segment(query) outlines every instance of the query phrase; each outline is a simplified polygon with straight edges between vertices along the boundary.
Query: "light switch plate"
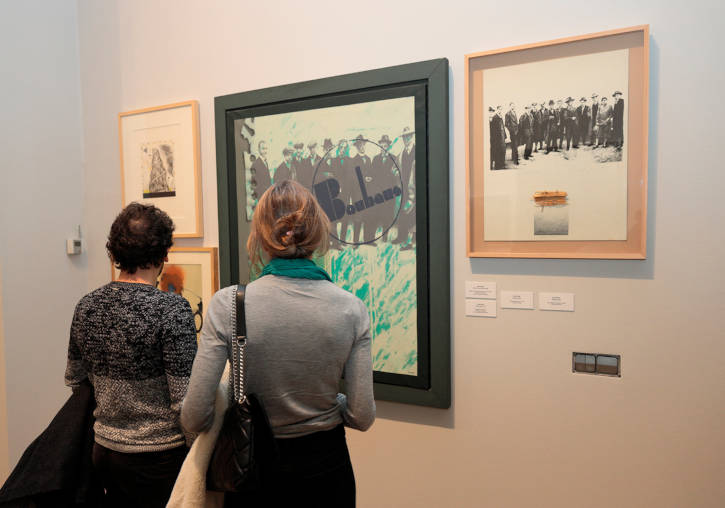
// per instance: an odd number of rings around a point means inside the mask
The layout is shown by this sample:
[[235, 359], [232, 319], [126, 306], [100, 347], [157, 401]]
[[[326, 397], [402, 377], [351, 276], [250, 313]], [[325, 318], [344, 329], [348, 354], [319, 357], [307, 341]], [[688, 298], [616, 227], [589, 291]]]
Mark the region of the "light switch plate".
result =
[[572, 352], [572, 372], [600, 375], [614, 377], [621, 377], [621, 355], [593, 353]]
[[66, 240], [66, 254], [71, 255], [77, 255], [81, 253], [82, 248], [82, 244], [80, 238], [70, 238]]

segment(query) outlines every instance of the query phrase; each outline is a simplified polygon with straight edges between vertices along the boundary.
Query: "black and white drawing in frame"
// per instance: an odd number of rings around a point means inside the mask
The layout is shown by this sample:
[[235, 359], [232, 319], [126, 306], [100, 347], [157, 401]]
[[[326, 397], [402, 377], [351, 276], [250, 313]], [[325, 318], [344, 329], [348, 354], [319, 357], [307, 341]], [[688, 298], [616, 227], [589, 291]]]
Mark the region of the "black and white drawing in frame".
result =
[[171, 197], [176, 195], [176, 188], [174, 170], [174, 145], [173, 141], [163, 141], [159, 142], [150, 142], [141, 144], [141, 171], [143, 175], [144, 186], [143, 193], [143, 198]]
[[625, 240], [627, 229], [626, 203], [627, 199], [627, 127], [626, 92], [628, 88], [628, 55], [626, 49], [509, 66], [484, 70], [484, 109], [489, 117], [484, 122], [484, 191], [486, 206], [484, 217], [484, 237], [485, 241], [568, 240]]

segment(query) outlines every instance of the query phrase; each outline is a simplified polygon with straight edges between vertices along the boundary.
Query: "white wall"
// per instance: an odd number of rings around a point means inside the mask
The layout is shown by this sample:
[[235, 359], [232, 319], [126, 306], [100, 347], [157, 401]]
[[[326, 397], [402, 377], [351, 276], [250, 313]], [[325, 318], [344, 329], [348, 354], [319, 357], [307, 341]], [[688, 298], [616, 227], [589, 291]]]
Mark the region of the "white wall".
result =
[[65, 253], [65, 241], [83, 221], [83, 180], [80, 84], [76, 3], [65, 1], [47, 1], [1, 2], [0, 7], [0, 87], [3, 99], [0, 127], [0, 167], [3, 175], [0, 190], [0, 264], [3, 269], [2, 295], [5, 339], [5, 364], [7, 380], [7, 403], [10, 463], [14, 464], [30, 441], [42, 431], [70, 393], [63, 383], [70, 321], [75, 304], [87, 287], [85, 255], [69, 258]]
[[0, 263], [0, 482], [4, 482], [9, 473], [8, 433], [7, 422], [6, 386], [4, 333], [2, 295], [2, 267]]
[[[200, 100], [205, 239], [180, 245], [217, 245], [213, 96], [438, 57], [451, 59], [451, 120], [452, 286], [454, 405], [445, 411], [380, 402], [377, 423], [367, 434], [349, 432], [360, 507], [518, 506], [720, 506], [725, 495], [725, 432], [725, 378], [722, 373], [725, 297], [720, 255], [723, 249], [722, 162], [718, 151], [724, 110], [720, 94], [725, 76], [718, 53], [725, 40], [720, 26], [725, 10], [716, 0], [670, 5], [655, 0], [613, 1], [593, 7], [569, 0], [502, 2], [485, 1], [309, 2], [78, 0], [85, 170], [85, 216], [88, 234], [88, 289], [108, 281], [109, 270], [103, 247], [109, 224], [120, 206], [117, 112], [190, 99]], [[464, 53], [644, 23], [651, 24], [649, 259], [645, 261], [471, 260], [465, 257]], [[84, 268], [65, 258], [59, 243], [80, 218], [83, 175], [80, 171], [78, 111], [73, 10], [65, 3], [47, 2], [41, 11], [19, 3], [3, 33], [3, 51], [12, 43], [6, 96], [13, 97], [0, 137], [13, 151], [2, 149], [3, 184], [3, 241], [3, 259], [11, 450], [24, 449], [27, 437], [45, 424], [60, 398], [67, 325]], [[492, 321], [464, 317], [463, 288], [465, 279], [496, 280], [501, 288], [576, 292], [577, 310], [572, 314], [503, 311]], [[571, 375], [570, 354], [574, 349], [623, 354], [624, 377], [616, 379]], [[37, 319], [40, 296], [49, 293], [58, 300], [44, 320]], [[38, 129], [44, 144], [36, 148]]]

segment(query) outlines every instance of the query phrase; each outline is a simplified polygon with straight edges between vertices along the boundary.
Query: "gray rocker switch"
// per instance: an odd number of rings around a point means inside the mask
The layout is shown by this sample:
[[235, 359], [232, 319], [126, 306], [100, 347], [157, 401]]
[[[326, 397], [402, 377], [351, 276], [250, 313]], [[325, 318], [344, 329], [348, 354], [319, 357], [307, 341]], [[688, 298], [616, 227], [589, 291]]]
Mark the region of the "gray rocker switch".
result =
[[594, 373], [596, 370], [596, 359], [595, 355], [591, 354], [583, 353], [574, 353], [573, 366], [573, 371], [576, 372]]
[[586, 353], [574, 352], [572, 358], [572, 371], [580, 373], [597, 374], [601, 375], [621, 377], [621, 355], [614, 355], [594, 353]]

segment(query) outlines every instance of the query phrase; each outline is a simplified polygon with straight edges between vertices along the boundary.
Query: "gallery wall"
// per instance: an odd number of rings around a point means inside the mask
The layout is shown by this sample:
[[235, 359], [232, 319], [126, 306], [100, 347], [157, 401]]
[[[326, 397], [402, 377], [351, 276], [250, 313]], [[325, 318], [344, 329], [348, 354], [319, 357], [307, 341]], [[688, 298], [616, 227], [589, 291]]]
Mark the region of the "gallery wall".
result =
[[7, 407], [6, 398], [7, 394], [6, 385], [4, 346], [5, 339], [4, 338], [3, 310], [2, 299], [2, 266], [0, 263], [0, 482], [4, 481], [9, 473], [8, 433], [7, 424]]
[[2, 293], [5, 347], [3, 360], [7, 383], [7, 425], [10, 463], [14, 464], [30, 441], [46, 426], [71, 392], [63, 384], [70, 321], [75, 304], [88, 287], [85, 255], [70, 257], [65, 252], [65, 239], [77, 234], [78, 225], [83, 225], [83, 177], [80, 82], [78, 44], [77, 8], [75, 2], [0, 2], [0, 85], [3, 101], [0, 129], [0, 166], [2, 173], [0, 188], [0, 263], [3, 273]]
[[[17, 53], [11, 62], [18, 75], [51, 73], [52, 90], [22, 89], [20, 81], [2, 84], [19, 102], [11, 106], [11, 125], [25, 127], [12, 138], [17, 146], [34, 147], [40, 130], [44, 145], [3, 163], [3, 173], [17, 189], [33, 189], [33, 193], [3, 191], [3, 225], [23, 247], [2, 243], [11, 464], [59, 405], [67, 323], [77, 295], [109, 281], [110, 271], [103, 247], [108, 228], [120, 205], [117, 112], [192, 99], [199, 99], [205, 239], [178, 241], [182, 246], [217, 246], [216, 194], [213, 98], [219, 95], [439, 57], [450, 58], [451, 119], [451, 292], [453, 368], [453, 404], [449, 411], [378, 402], [378, 420], [368, 433], [347, 433], [356, 471], [359, 507], [520, 506], [719, 506], [725, 493], [721, 479], [725, 471], [725, 381], [722, 372], [725, 295], [720, 258], [724, 242], [721, 196], [724, 180], [719, 135], [725, 108], [719, 95], [725, 73], [715, 53], [725, 38], [713, 20], [723, 19], [725, 8], [716, 0], [666, 6], [655, 0], [609, 2], [593, 12], [570, 0], [503, 2], [368, 2], [364, 4], [218, 1], [80, 0], [77, 5], [81, 86], [74, 82], [79, 63], [72, 58], [75, 5], [50, 2], [33, 17], [35, 43], [53, 56]], [[465, 252], [464, 54], [645, 23], [651, 24], [649, 187], [649, 252], [647, 261], [468, 259]], [[497, 281], [499, 289], [575, 292], [577, 309], [572, 313], [500, 310], [496, 319], [464, 317], [464, 281]], [[623, 376], [612, 378], [571, 374], [571, 351], [621, 354]], [[82, 214], [87, 244], [87, 268], [64, 257], [61, 247], [50, 249], [49, 235], [63, 238]], [[59, 301], [45, 323], [34, 317], [41, 287]], [[33, 213], [8, 219], [8, 201], [16, 207], [34, 203]], [[18, 7], [16, 24], [31, 26], [28, 9]], [[45, 373], [29, 381], [28, 371]], [[3, 139], [12, 130], [3, 122]], [[85, 169], [81, 174], [80, 138]], [[42, 344], [45, 354], [32, 356]], [[13, 165], [29, 169], [8, 172]], [[82, 110], [82, 136], [77, 118]]]
[[[659, 1], [610, 2], [590, 14], [574, 1], [477, 2], [366, 2], [360, 5], [335, 2], [186, 2], [128, 0], [113, 2], [80, 1], [79, 8], [86, 156], [89, 163], [87, 209], [93, 211], [95, 252], [89, 253], [90, 288], [108, 280], [101, 240], [121, 198], [117, 187], [118, 163], [115, 116], [120, 111], [192, 99], [200, 100], [205, 239], [183, 243], [217, 245], [215, 158], [213, 98], [219, 95], [439, 57], [450, 58], [451, 132], [453, 407], [446, 411], [379, 402], [377, 422], [368, 433], [349, 432], [361, 507], [518, 506], [716, 506], [724, 495], [725, 439], [721, 426], [725, 412], [725, 380], [722, 375], [723, 276], [719, 259], [723, 245], [722, 162], [715, 150], [724, 110], [718, 95], [725, 73], [708, 52], [724, 44], [723, 33], [706, 20], [722, 19], [725, 9], [716, 1], [663, 6]], [[465, 256], [464, 54], [472, 52], [646, 23], [651, 24], [651, 50], [649, 258], [645, 261], [471, 260]], [[500, 311], [496, 319], [464, 317], [464, 280], [496, 281], [500, 289], [575, 292], [576, 312]], [[622, 379], [575, 375], [571, 371], [572, 350], [622, 354]]]

